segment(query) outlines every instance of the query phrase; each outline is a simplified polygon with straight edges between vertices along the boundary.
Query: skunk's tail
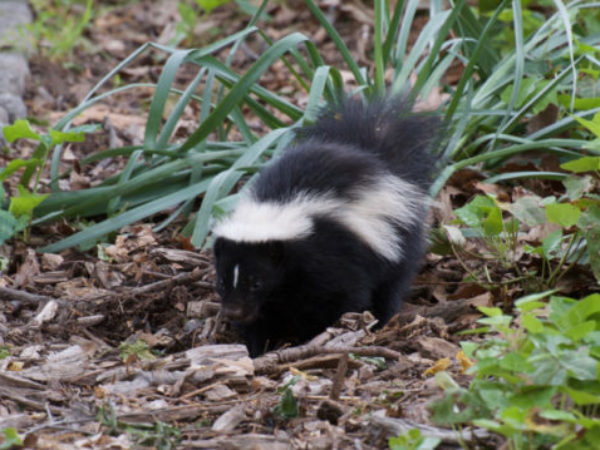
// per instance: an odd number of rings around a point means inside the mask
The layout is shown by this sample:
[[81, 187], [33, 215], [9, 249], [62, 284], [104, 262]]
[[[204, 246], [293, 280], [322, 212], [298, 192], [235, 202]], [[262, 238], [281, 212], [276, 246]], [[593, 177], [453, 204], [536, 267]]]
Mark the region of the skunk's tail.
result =
[[366, 104], [359, 100], [348, 98], [340, 106], [330, 106], [322, 110], [314, 125], [303, 127], [297, 132], [300, 140], [309, 139], [353, 145], [366, 151], [375, 153], [387, 164], [392, 172], [407, 181], [415, 183], [425, 189], [429, 187], [435, 163], [431, 147], [438, 142], [440, 134], [440, 120], [434, 116], [412, 113], [410, 104], [401, 99], [387, 100], [379, 100]]

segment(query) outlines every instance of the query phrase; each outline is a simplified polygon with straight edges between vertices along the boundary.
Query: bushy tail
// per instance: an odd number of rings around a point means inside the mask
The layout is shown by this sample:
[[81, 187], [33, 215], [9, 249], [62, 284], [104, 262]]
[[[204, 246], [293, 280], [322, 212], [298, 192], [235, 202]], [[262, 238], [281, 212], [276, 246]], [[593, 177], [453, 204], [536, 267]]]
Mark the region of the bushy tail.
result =
[[411, 105], [401, 99], [387, 100], [377, 100], [365, 105], [362, 101], [355, 99], [347, 99], [340, 105], [327, 107], [320, 114], [315, 124], [299, 129], [298, 136], [301, 140], [310, 139], [347, 144], [375, 153], [389, 165], [390, 170], [407, 181], [413, 182], [425, 189], [429, 187], [435, 162], [430, 148], [437, 143], [440, 133], [440, 120], [432, 116], [411, 113]]

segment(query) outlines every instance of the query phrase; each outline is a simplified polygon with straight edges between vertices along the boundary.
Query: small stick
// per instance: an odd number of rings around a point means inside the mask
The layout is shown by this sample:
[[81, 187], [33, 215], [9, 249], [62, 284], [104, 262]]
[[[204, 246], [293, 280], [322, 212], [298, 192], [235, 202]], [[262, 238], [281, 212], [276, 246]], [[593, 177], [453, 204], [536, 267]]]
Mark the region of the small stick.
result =
[[204, 272], [196, 268], [191, 272], [182, 273], [164, 280], [162, 280], [132, 289], [126, 292], [126, 294], [137, 295], [153, 291], [157, 291], [168, 287], [172, 285], [181, 284], [188, 282], [193, 282], [198, 281]]
[[48, 302], [54, 298], [48, 296], [42, 295], [34, 294], [24, 291], [10, 288], [6, 287], [0, 287], [0, 299], [9, 300], [17, 300], [25, 302], [31, 304], [38, 304]]
[[330, 394], [330, 399], [336, 401], [339, 399], [345, 378], [348, 365], [348, 353], [343, 353], [340, 358], [338, 364], [336, 374], [334, 378]]

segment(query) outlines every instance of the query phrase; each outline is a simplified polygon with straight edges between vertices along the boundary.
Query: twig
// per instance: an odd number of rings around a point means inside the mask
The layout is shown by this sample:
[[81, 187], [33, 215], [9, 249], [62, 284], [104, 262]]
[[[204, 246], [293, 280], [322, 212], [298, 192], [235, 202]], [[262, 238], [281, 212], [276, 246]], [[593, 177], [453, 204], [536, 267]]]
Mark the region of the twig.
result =
[[345, 378], [348, 365], [348, 353], [343, 353], [339, 360], [337, 369], [336, 374], [333, 381], [331, 390], [330, 395], [330, 399], [336, 401], [339, 399]]
[[153, 291], [159, 291], [174, 285], [198, 281], [204, 273], [201, 269], [196, 268], [191, 272], [182, 273], [164, 280], [159, 281], [135, 288], [133, 288], [125, 292], [127, 295], [138, 295]]
[[256, 373], [268, 373], [277, 372], [279, 364], [285, 364], [296, 361], [310, 358], [316, 355], [329, 354], [345, 354], [352, 353], [359, 356], [381, 356], [393, 360], [399, 360], [404, 358], [403, 354], [385, 347], [376, 346], [360, 347], [347, 347], [349, 346], [330, 348], [307, 344], [268, 353], [253, 360]]
[[54, 299], [51, 297], [43, 295], [34, 294], [21, 290], [14, 289], [6, 287], [0, 287], [0, 299], [9, 300], [17, 300], [31, 304], [35, 304], [46, 303], [52, 300], [55, 300], [60, 303], [66, 303], [63, 301]]

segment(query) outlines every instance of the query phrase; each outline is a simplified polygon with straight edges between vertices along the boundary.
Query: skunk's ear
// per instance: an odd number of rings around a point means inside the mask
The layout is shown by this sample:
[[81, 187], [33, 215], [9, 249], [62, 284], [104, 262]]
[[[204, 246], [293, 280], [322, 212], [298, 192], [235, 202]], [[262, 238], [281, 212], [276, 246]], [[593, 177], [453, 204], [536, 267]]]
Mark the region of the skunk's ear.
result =
[[272, 262], [276, 264], [280, 263], [284, 260], [285, 252], [284, 243], [280, 241], [269, 242], [269, 256]]

